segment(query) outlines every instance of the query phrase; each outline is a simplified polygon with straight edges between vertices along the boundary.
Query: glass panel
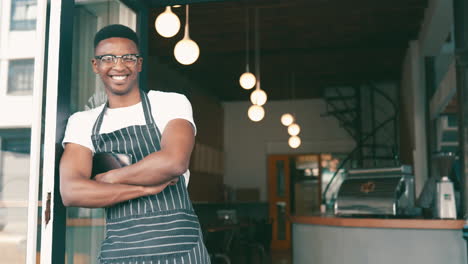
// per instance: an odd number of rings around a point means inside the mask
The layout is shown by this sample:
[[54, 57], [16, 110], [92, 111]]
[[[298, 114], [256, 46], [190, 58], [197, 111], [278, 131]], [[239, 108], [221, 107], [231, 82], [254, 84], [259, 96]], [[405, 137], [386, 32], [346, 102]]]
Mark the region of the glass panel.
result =
[[[71, 112], [81, 111], [93, 108], [102, 104], [107, 100], [104, 91], [101, 81], [94, 73], [90, 62], [94, 55], [94, 48], [93, 44], [94, 34], [101, 28], [109, 24], [124, 24], [136, 30], [136, 14], [118, 1], [82, 0], [76, 2], [75, 7], [73, 47], [71, 102]], [[99, 254], [100, 246], [105, 234], [104, 209], [92, 209], [71, 207], [67, 209], [66, 259], [65, 263], [71, 264], [74, 263], [98, 263], [97, 258]]]
[[276, 206], [277, 214], [277, 227], [276, 225], [277, 231], [277, 240], [286, 240], [286, 223], [287, 225], [286, 218], [286, 204], [283, 202], [277, 202]]
[[277, 196], [280, 197], [284, 197], [285, 195], [285, 167], [284, 160], [278, 160], [276, 161], [277, 183], [276, 181], [277, 189]]
[[319, 177], [320, 173], [319, 162], [319, 155], [301, 155], [296, 157], [295, 158], [293, 164], [295, 164], [292, 171], [292, 181], [294, 182], [293, 195], [293, 203], [294, 213], [297, 215], [308, 215], [319, 210], [320, 202], [320, 194]]
[[27, 209], [28, 193], [29, 171], [29, 157], [30, 129], [15, 130], [1, 129], [0, 136], [1, 140], [0, 165], [0, 237], [4, 238], [0, 240], [0, 253], [2, 256], [0, 263], [19, 263], [25, 261], [27, 232]]
[[11, 11], [10, 30], [20, 30], [22, 31], [35, 30], [36, 26], [37, 2], [36, 0], [12, 0], [11, 5]]
[[[31, 181], [38, 181], [35, 174], [30, 176], [31, 148], [31, 128], [37, 116], [33, 107], [35, 100], [32, 95], [34, 76], [35, 47], [40, 46], [36, 41], [36, 1], [14, 1], [0, 1], [0, 25], [10, 24], [10, 27], [0, 27], [0, 44], [0, 193], [0, 264], [21, 263], [26, 263], [28, 235], [28, 218], [37, 217], [37, 215], [28, 215], [29, 186]], [[31, 233], [40, 232], [40, 228], [35, 228]], [[37, 241], [40, 241], [40, 234], [37, 234]]]
[[9, 64], [8, 75], [8, 94], [15, 95], [32, 94], [34, 75], [34, 59], [23, 59], [21, 60], [10, 60]]

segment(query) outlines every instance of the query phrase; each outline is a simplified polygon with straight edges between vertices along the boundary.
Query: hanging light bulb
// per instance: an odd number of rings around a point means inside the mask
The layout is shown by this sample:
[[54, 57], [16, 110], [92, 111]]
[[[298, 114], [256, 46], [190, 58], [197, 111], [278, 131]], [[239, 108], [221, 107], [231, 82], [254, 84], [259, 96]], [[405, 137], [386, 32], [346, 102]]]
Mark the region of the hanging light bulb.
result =
[[200, 52], [199, 48], [196, 42], [189, 38], [189, 19], [188, 10], [189, 6], [186, 4], [186, 20], [184, 38], [177, 43], [174, 49], [174, 56], [178, 62], [184, 65], [189, 65], [193, 63], [198, 59]]
[[294, 123], [288, 126], [288, 134], [292, 136], [297, 136], [300, 132], [300, 126], [298, 124]]
[[261, 121], [264, 118], [265, 112], [262, 106], [256, 105], [252, 105], [248, 110], [248, 115], [249, 119], [255, 122]]
[[291, 136], [288, 141], [288, 145], [292, 148], [298, 148], [301, 144], [301, 139], [297, 136]]
[[177, 15], [176, 15], [172, 12], [171, 7], [167, 6], [164, 12], [159, 15], [156, 19], [155, 22], [155, 26], [156, 30], [160, 35], [164, 37], [169, 38], [177, 34], [180, 28], [180, 21]]
[[286, 113], [281, 116], [281, 122], [284, 126], [288, 126], [292, 124], [294, 122], [294, 118], [291, 114], [287, 113]]
[[249, 50], [250, 52], [249, 45], [249, 16], [248, 7], [246, 10], [246, 31], [245, 29], [246, 35], [246, 39], [245, 37], [246, 43], [246, 70], [240, 77], [239, 82], [242, 88], [246, 89], [246, 90], [250, 89], [254, 87], [256, 83], [256, 78], [254, 74], [250, 72], [249, 67]]
[[253, 104], [261, 106], [265, 104], [267, 100], [267, 95], [264, 90], [259, 89], [255, 89], [257, 90], [253, 91], [250, 97], [250, 99]]
[[256, 78], [255, 75], [247, 70], [247, 71], [240, 76], [239, 82], [242, 88], [246, 89], [246, 90], [250, 89], [254, 87], [256, 82]]

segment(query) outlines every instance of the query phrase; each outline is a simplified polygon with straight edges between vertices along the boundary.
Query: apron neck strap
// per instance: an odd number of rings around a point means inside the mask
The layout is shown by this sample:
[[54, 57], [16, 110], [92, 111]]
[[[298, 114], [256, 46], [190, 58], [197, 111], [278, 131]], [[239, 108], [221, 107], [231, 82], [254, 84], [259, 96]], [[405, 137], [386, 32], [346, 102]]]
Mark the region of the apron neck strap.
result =
[[[140, 95], [143, 111], [147, 125], [153, 124], [155, 123], [151, 110], [151, 106], [147, 95], [144, 91], [140, 89]], [[108, 107], [109, 102], [107, 101], [93, 126], [93, 135], [98, 135], [102, 124], [104, 115]]]

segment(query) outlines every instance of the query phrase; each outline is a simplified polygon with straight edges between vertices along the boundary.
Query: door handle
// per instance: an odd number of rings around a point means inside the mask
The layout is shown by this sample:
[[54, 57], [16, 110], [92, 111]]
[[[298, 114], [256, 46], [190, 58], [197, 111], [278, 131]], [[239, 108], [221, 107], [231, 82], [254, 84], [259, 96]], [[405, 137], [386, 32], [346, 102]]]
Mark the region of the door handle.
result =
[[286, 202], [282, 201], [278, 201], [277, 203], [276, 201], [276, 205], [282, 207], [286, 207]]
[[44, 216], [45, 224], [46, 227], [49, 222], [51, 217], [51, 193], [49, 192], [48, 191], [46, 200], [45, 217]]

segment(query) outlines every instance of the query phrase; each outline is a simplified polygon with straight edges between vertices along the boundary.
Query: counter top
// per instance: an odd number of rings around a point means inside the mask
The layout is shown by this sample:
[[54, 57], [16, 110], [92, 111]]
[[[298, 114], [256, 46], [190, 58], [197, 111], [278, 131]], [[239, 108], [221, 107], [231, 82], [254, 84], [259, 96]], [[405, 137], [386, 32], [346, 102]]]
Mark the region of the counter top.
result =
[[301, 224], [321, 225], [330, 226], [352, 227], [373, 228], [383, 228], [406, 229], [462, 229], [466, 220], [448, 220], [426, 219], [396, 219], [392, 218], [388, 219], [382, 218], [360, 218], [338, 217], [331, 215], [313, 215], [311, 216], [291, 216], [292, 223]]

